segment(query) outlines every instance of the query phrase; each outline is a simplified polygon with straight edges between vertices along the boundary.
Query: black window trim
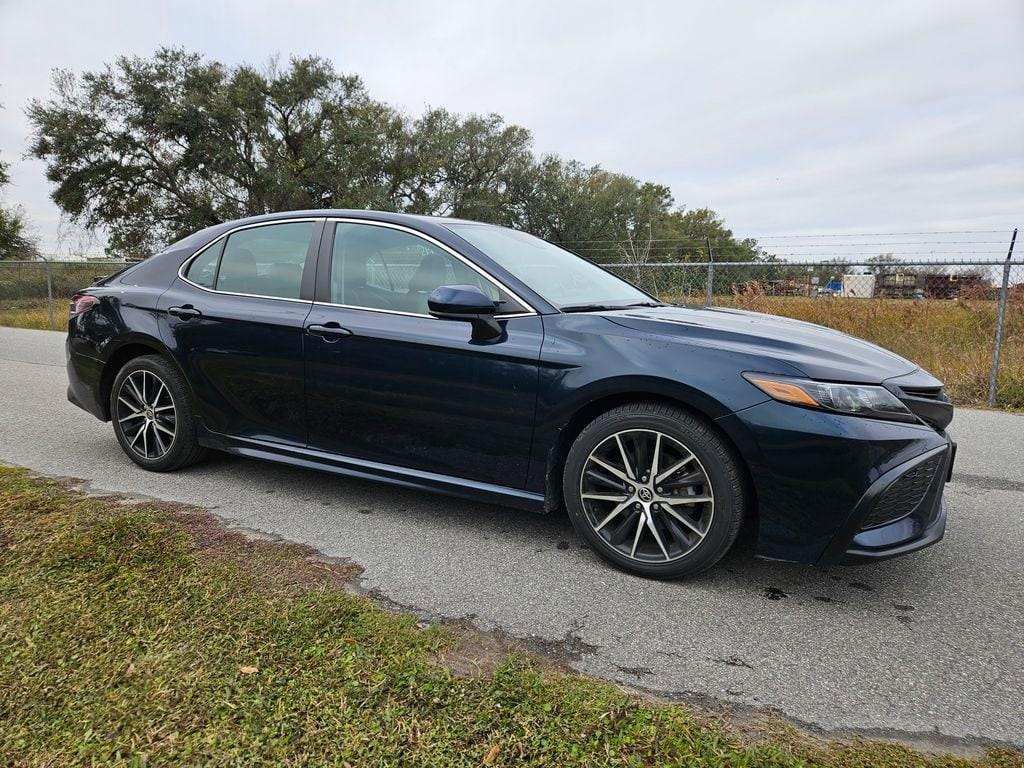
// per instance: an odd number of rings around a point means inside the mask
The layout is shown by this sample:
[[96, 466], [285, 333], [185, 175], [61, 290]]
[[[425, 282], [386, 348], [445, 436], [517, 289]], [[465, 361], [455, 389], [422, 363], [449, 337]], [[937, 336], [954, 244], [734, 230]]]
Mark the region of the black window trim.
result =
[[[187, 284], [208, 293], [308, 304], [313, 303], [312, 278], [307, 279], [307, 275], [315, 275], [318, 255], [326, 217], [303, 217], [291, 219], [278, 219], [239, 226], [226, 231], [188, 257], [178, 269], [178, 277]], [[236, 232], [252, 228], [284, 224], [304, 223], [313, 222], [314, 226], [309, 240], [300, 288], [300, 298], [295, 298], [225, 291], [200, 285], [186, 278], [187, 272], [193, 261], [210, 248], [217, 246], [221, 249], [217, 262], [214, 286], [220, 270], [220, 264], [227, 238]]]
[[524, 311], [504, 313], [496, 313], [495, 319], [511, 319], [539, 315], [534, 307], [499, 280], [467, 257], [441, 241], [425, 233], [404, 225], [376, 220], [357, 218], [327, 217], [324, 230], [318, 269], [316, 292], [313, 303], [318, 306], [325, 306], [431, 319], [438, 319], [429, 314], [337, 303], [324, 300], [330, 296], [330, 276], [333, 260], [334, 232], [336, 223], [350, 223], [381, 227], [398, 230], [419, 238], [442, 250], [463, 263], [523, 307]]

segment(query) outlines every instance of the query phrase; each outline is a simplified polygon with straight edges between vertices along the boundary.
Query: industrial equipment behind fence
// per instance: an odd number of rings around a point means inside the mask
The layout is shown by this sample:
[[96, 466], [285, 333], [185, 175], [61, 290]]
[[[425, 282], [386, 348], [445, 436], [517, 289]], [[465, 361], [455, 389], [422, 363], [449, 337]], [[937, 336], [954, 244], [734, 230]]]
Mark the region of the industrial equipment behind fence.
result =
[[[1020, 335], [1024, 312], [1024, 260], [1013, 259], [1012, 245], [1008, 257], [998, 260], [856, 262], [848, 261], [684, 261], [632, 263], [601, 263], [606, 268], [664, 300], [675, 303], [728, 306], [797, 317], [811, 317], [815, 322], [836, 327], [841, 308], [849, 302], [874, 302], [880, 306], [893, 302], [954, 302], [984, 308], [977, 316], [992, 330], [985, 343], [990, 346], [987, 404], [997, 405], [1000, 361], [1004, 354], [1008, 311], [1016, 334]], [[42, 327], [64, 328], [67, 317], [67, 303], [71, 295], [100, 277], [126, 267], [125, 261], [37, 261], [0, 261], [0, 325], [6, 313], [25, 311], [39, 314]], [[871, 327], [843, 329], [872, 340]], [[1013, 366], [1024, 366], [1024, 361], [1013, 359]], [[906, 330], [927, 333], [926, 327]], [[388, 280], [396, 280], [394, 267]]]

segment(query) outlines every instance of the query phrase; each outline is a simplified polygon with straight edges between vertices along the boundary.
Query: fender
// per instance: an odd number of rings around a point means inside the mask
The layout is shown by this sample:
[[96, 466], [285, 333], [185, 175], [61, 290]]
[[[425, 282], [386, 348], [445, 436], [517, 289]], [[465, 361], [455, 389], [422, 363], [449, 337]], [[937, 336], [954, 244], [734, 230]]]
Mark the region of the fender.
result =
[[131, 332], [104, 346], [100, 359], [103, 367], [97, 399], [103, 409], [105, 420], [109, 420], [109, 391], [118, 372], [128, 360], [140, 356], [138, 349], [144, 347], [161, 356], [172, 364], [181, 374], [188, 388], [190, 398], [195, 399], [195, 394], [189, 381], [176, 358], [159, 338], [140, 332]]
[[601, 413], [628, 402], [647, 399], [662, 400], [689, 409], [711, 421], [727, 416], [731, 412], [721, 401], [685, 383], [663, 377], [643, 375], [623, 375], [597, 381], [569, 393], [544, 410], [539, 403], [528, 489], [545, 493], [547, 510], [553, 510], [561, 504], [561, 469], [573, 441], [582, 429]]

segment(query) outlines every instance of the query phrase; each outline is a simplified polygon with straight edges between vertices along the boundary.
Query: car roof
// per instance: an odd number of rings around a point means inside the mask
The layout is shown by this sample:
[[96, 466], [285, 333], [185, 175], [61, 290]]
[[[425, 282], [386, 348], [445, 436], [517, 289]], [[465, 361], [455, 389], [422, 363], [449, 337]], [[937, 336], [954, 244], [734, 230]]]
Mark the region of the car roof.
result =
[[361, 218], [400, 223], [406, 223], [411, 225], [427, 223], [442, 225], [453, 223], [482, 224], [486, 222], [481, 222], [451, 217], [434, 216], [362, 209], [309, 209], [305, 210], [284, 211], [258, 215], [223, 223], [229, 224], [233, 227], [242, 224], [257, 223], [285, 218], [308, 217], [338, 217]]
[[298, 218], [312, 218], [335, 217], [362, 219], [404, 225], [429, 233], [436, 228], [446, 228], [450, 224], [467, 224], [488, 225], [488, 223], [450, 217], [443, 217], [361, 209], [307, 209], [268, 213], [222, 222], [197, 231], [166, 247], [162, 252], [179, 250], [185, 248], [197, 248], [215, 239], [224, 233], [237, 227], [268, 222]]

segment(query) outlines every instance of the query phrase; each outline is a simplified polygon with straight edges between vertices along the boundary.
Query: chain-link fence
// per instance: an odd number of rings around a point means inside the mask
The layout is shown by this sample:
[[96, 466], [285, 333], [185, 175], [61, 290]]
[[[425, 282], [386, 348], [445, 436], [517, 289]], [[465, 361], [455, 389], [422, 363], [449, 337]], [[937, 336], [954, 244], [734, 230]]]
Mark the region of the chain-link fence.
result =
[[108, 275], [125, 267], [125, 261], [72, 261], [64, 262], [39, 260], [35, 261], [0, 261], [0, 325], [12, 325], [22, 327], [46, 329], [60, 329], [66, 326], [69, 301], [74, 292], [92, 284], [99, 276]]
[[[820, 324], [872, 341], [914, 361], [944, 380], [954, 403], [1024, 409], [1024, 260], [839, 263], [833, 261], [667, 262], [603, 265], [669, 302], [733, 307], [784, 316]], [[125, 262], [97, 261], [57, 262], [0, 262], [0, 325], [59, 329], [65, 327], [68, 301], [75, 291], [125, 266]]]

